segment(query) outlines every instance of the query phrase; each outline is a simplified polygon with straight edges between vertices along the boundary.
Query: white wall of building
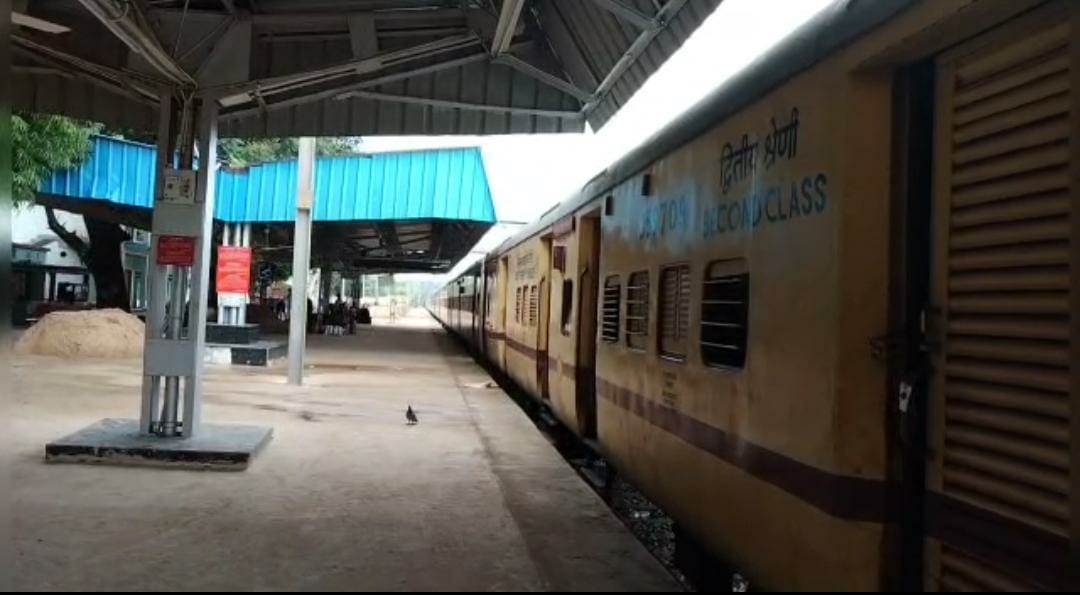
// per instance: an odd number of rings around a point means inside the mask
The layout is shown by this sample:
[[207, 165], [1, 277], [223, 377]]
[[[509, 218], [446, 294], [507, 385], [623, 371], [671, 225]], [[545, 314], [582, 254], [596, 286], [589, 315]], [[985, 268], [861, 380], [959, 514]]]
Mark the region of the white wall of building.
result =
[[[49, 228], [45, 208], [35, 205], [15, 209], [12, 218], [12, 239], [14, 243], [37, 245], [48, 249], [44, 264], [54, 266], [85, 267], [75, 251], [52, 232]], [[55, 210], [57, 218], [66, 228], [85, 240], [88, 238], [86, 227], [82, 216]], [[60, 274], [57, 278], [57, 283], [73, 283], [80, 284], [84, 281], [82, 275]], [[96, 290], [92, 277], [89, 284], [89, 302], [96, 302]], [[46, 296], [49, 288], [45, 288]]]

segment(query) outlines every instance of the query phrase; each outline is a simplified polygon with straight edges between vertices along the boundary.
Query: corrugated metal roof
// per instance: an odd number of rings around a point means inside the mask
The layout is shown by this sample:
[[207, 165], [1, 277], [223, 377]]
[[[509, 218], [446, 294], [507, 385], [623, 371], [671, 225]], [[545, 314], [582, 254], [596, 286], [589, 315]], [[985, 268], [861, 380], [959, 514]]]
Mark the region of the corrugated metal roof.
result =
[[[132, 5], [147, 29], [177, 65], [196, 80], [198, 92], [219, 98], [238, 91], [247, 98], [223, 103], [221, 131], [224, 136], [267, 136], [412, 134], [495, 134], [582, 131], [586, 120], [597, 130], [604, 125], [714, 10], [721, 0], [499, 0], [492, 3], [454, 0], [235, 0], [227, 5], [217, 0], [165, 0]], [[72, 33], [46, 38], [14, 34], [13, 92], [16, 108], [72, 115], [151, 132], [155, 130], [155, 84], [145, 63], [81, 6], [69, 0], [35, 0], [28, 9], [34, 15], [72, 28]], [[502, 12], [524, 1], [525, 6], [504, 52], [493, 48]]]
[[[651, 40], [634, 48], [636, 55], [626, 56], [644, 30], [600, 7], [599, 2], [578, 0], [546, 0], [538, 16], [562, 63], [582, 62], [577, 71], [568, 68], [571, 79], [581, 86], [594, 90], [622, 61], [629, 60], [629, 65], [589, 108], [588, 119], [592, 127], [598, 130], [630, 99], [652, 74], [669, 59], [716, 8], [722, 0], [687, 0], [663, 26], [657, 27]], [[645, 16], [653, 16], [656, 12], [653, 0], [620, 0], [622, 4]], [[661, 4], [675, 4], [680, 0], [669, 0]]]
[[[479, 135], [545, 133], [578, 133], [583, 131], [585, 119], [579, 116], [581, 102], [509, 67], [480, 60], [381, 84], [363, 85], [346, 92], [334, 93], [319, 101], [286, 100], [266, 111], [255, 108], [222, 114], [220, 134], [227, 137], [272, 137], [305, 135], [326, 136], [353, 135]], [[489, 102], [521, 110], [543, 110], [567, 113], [562, 117], [523, 113], [488, 112], [384, 100], [379, 97], [408, 97], [419, 96], [426, 100], [482, 104]], [[275, 61], [300, 65], [311, 51], [324, 51], [298, 45], [289, 53], [275, 53]]]
[[[316, 193], [313, 217], [315, 221], [357, 221], [435, 219], [450, 219], [489, 222], [495, 222], [493, 202], [480, 152], [476, 147], [327, 158], [319, 158], [316, 168]], [[297, 164], [294, 160], [260, 165], [241, 172], [221, 171], [218, 177], [216, 217], [226, 222], [276, 222], [294, 220], [295, 210]]]
[[59, 196], [103, 200], [121, 206], [151, 208], [154, 192], [156, 147], [118, 139], [97, 136], [92, 139], [91, 155], [79, 167], [55, 172], [44, 181], [38, 192]]
[[[390, 221], [440, 219], [495, 223], [493, 201], [480, 150], [474, 147], [434, 150], [319, 158], [316, 165], [315, 221]], [[156, 150], [153, 146], [105, 137], [94, 137], [91, 156], [79, 167], [55, 173], [42, 184], [41, 193], [78, 199], [103, 200], [115, 205], [148, 209], [152, 207]], [[286, 222], [294, 220], [296, 193], [296, 161], [285, 161], [264, 164], [238, 171], [220, 170], [217, 179], [215, 218], [227, 222]]]

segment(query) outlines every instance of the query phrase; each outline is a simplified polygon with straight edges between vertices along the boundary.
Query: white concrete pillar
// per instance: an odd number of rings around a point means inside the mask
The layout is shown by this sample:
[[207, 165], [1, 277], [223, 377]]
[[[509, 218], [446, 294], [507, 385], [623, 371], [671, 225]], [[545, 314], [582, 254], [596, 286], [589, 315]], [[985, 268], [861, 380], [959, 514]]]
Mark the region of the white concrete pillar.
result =
[[[147, 434], [161, 430], [161, 421], [179, 421], [181, 436], [192, 437], [198, 433], [200, 425], [207, 297], [213, 236], [212, 231], [215, 193], [217, 126], [217, 102], [211, 99], [203, 100], [198, 110], [185, 106], [186, 117], [180, 120], [195, 130], [173, 130], [174, 101], [165, 94], [160, 113], [151, 259], [147, 271], [149, 294], [140, 432]], [[200, 166], [195, 176], [194, 196], [167, 199], [164, 180], [173, 152], [172, 140], [178, 133], [181, 139], [199, 139]], [[162, 242], [190, 246], [190, 262], [177, 266], [162, 264]], [[165, 306], [171, 285], [175, 298], [170, 306], [171, 320], [167, 320]], [[191, 149], [181, 147], [181, 165], [190, 164]], [[167, 384], [170, 407], [164, 407], [162, 389]], [[183, 394], [182, 415], [178, 415], [180, 390]], [[182, 321], [187, 318], [187, 335], [182, 334]], [[185, 179], [184, 174], [174, 174], [176, 181]], [[174, 415], [173, 402], [178, 407]], [[189, 283], [190, 293], [184, 288]]]
[[290, 327], [288, 357], [288, 383], [298, 386], [303, 385], [304, 356], [306, 347], [308, 278], [310, 264], [311, 218], [314, 197], [316, 146], [315, 137], [300, 138], [297, 179], [298, 183], [296, 203], [297, 207], [294, 236], [294, 245], [292, 297], [290, 309]]
[[[239, 245], [250, 249], [252, 245], [251, 240], [252, 225], [249, 223], [241, 225], [239, 230], [241, 234], [241, 240]], [[245, 293], [243, 304], [239, 307], [237, 316], [238, 316], [237, 324], [242, 326], [246, 324], [247, 305], [250, 300], [250, 295]]]
[[216, 195], [217, 148], [218, 136], [218, 104], [214, 98], [206, 98], [199, 115], [198, 134], [201, 165], [198, 174], [198, 202], [202, 202], [201, 217], [201, 233], [195, 265], [191, 273], [191, 285], [192, 291], [189, 334], [193, 344], [194, 372], [185, 387], [185, 436], [194, 436], [201, 424], [201, 411], [203, 386], [207, 313], [212, 242], [213, 220]]

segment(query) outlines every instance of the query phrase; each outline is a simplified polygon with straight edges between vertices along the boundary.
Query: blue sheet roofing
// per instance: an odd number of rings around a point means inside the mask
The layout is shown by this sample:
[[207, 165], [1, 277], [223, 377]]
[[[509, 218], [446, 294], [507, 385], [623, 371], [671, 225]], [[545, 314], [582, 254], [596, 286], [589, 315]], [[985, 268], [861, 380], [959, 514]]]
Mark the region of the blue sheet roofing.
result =
[[[495, 215], [492, 197], [480, 151], [476, 148], [446, 149], [319, 158], [316, 165], [315, 221], [372, 221], [446, 219], [495, 223]], [[104, 200], [119, 206], [151, 209], [154, 183], [155, 146], [99, 136], [94, 138], [91, 156], [78, 168], [55, 172], [41, 185], [40, 193], [83, 200]], [[297, 164], [294, 160], [262, 164], [243, 170], [218, 170], [214, 218], [227, 222], [287, 222], [293, 220], [295, 212]]]

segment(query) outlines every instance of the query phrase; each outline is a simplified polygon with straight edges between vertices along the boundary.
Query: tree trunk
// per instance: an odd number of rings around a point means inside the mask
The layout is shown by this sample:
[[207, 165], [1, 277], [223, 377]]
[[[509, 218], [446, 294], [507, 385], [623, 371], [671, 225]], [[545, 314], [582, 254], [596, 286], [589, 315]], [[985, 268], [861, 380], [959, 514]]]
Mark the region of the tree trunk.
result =
[[67, 229], [58, 221], [52, 208], [46, 207], [46, 213], [49, 227], [55, 234], [77, 253], [93, 277], [97, 293], [97, 306], [104, 308], [117, 308], [130, 312], [130, 303], [122, 259], [122, 244], [131, 238], [118, 224], [101, 221], [84, 215], [84, 220], [87, 228], [89, 243]]
[[97, 306], [105, 308], [117, 308], [130, 312], [130, 301], [123, 264], [123, 243], [130, 240], [130, 236], [117, 224], [84, 217], [90, 241], [87, 266], [94, 277], [97, 294]]

